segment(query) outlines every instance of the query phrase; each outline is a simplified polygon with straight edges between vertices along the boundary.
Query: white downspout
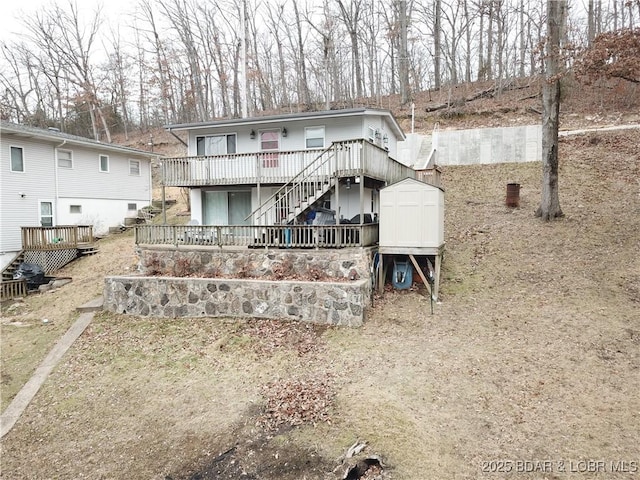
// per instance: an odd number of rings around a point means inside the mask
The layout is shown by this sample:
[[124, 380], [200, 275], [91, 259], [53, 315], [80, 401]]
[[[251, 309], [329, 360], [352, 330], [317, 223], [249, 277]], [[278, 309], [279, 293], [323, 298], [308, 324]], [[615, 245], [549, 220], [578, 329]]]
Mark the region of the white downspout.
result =
[[57, 150], [67, 144], [67, 140], [64, 140], [61, 144], [56, 146], [54, 152], [54, 167], [55, 189], [55, 218], [53, 224], [56, 225], [58, 224], [59, 212], [59, 178], [58, 173], [57, 154]]

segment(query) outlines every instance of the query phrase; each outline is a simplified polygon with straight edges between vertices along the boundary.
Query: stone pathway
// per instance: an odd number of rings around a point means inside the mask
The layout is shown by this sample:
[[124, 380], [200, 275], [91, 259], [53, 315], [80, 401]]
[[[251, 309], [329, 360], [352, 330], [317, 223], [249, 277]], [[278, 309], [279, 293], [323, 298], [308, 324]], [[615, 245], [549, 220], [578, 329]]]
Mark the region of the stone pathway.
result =
[[67, 351], [75, 341], [84, 331], [93, 319], [95, 312], [102, 308], [102, 297], [99, 297], [76, 309], [81, 313], [79, 317], [59, 341], [55, 345], [33, 374], [29, 381], [25, 384], [5, 410], [0, 417], [0, 438], [4, 437], [13, 427], [31, 401], [35, 396], [53, 369], [59, 362]]

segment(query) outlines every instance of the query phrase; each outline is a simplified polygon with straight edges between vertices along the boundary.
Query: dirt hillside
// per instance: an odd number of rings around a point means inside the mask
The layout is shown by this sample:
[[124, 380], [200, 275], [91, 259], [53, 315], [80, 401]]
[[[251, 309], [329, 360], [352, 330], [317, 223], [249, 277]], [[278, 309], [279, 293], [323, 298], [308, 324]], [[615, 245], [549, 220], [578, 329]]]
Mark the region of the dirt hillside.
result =
[[[363, 478], [406, 479], [480, 478], [629, 479], [640, 475], [640, 375], [640, 134], [633, 130], [585, 134], [560, 140], [560, 193], [565, 218], [545, 224], [532, 216], [540, 197], [540, 164], [514, 164], [444, 168], [446, 249], [440, 301], [431, 316], [429, 300], [419, 288], [403, 292], [387, 291], [369, 311], [363, 328], [349, 329], [260, 321], [143, 319], [100, 313], [63, 359], [13, 429], [2, 441], [2, 479], [135, 478], [166, 479], [336, 479], [364, 455], [378, 458], [384, 467]], [[73, 308], [100, 294], [104, 275], [135, 272], [137, 262], [130, 233], [99, 241], [100, 254], [73, 262], [59, 274], [73, 278], [72, 284], [3, 308], [1, 347], [3, 410], [54, 342], [76, 318]], [[515, 181], [521, 184], [521, 208], [505, 207], [505, 184]], [[614, 112], [575, 114], [615, 124]], [[366, 443], [364, 450], [353, 458], [343, 458], [351, 445]], [[474, 124], [479, 116], [465, 112], [461, 117]], [[616, 117], [633, 120], [634, 110]], [[495, 106], [493, 116], [505, 116]]]

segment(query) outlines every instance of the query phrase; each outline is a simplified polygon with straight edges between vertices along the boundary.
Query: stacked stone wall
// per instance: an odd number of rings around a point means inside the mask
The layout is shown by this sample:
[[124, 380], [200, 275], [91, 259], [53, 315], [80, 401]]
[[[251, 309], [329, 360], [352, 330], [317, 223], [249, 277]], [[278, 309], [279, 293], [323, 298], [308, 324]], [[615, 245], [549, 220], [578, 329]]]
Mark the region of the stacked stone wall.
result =
[[248, 249], [236, 250], [190, 247], [177, 248], [162, 246], [137, 247], [140, 260], [140, 273], [144, 275], [175, 276], [179, 277], [196, 276], [211, 278], [255, 278], [316, 280], [355, 280], [369, 278], [372, 249], [301, 250], [275, 249]]
[[105, 278], [104, 308], [112, 312], [139, 316], [163, 318], [200, 317], [252, 317], [282, 319], [348, 326], [359, 326], [363, 323], [364, 310], [370, 303], [371, 288], [368, 280], [332, 282], [276, 281], [245, 279], [182, 278], [172, 277], [131, 277], [109, 277]]

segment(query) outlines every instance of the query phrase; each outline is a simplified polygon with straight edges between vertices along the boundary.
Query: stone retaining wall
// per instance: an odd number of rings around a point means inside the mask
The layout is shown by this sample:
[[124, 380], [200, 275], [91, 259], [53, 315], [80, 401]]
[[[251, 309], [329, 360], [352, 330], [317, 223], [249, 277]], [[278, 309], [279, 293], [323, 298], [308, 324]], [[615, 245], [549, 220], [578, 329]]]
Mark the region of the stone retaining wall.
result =
[[112, 312], [140, 316], [172, 318], [181, 317], [252, 317], [297, 320], [316, 323], [349, 326], [362, 326], [364, 310], [370, 303], [371, 288], [368, 279], [348, 282], [308, 282], [270, 281], [241, 279], [187, 278], [165, 277], [132, 277], [109, 277], [105, 278], [104, 309]]
[[234, 278], [266, 278], [275, 279], [295, 277], [304, 280], [355, 280], [369, 278], [372, 248], [356, 248], [329, 250], [273, 249], [243, 249], [237, 250], [216, 248], [159, 246], [143, 245], [138, 247], [140, 273], [144, 275], [161, 275], [183, 277], [192, 275], [213, 278], [227, 277]]

